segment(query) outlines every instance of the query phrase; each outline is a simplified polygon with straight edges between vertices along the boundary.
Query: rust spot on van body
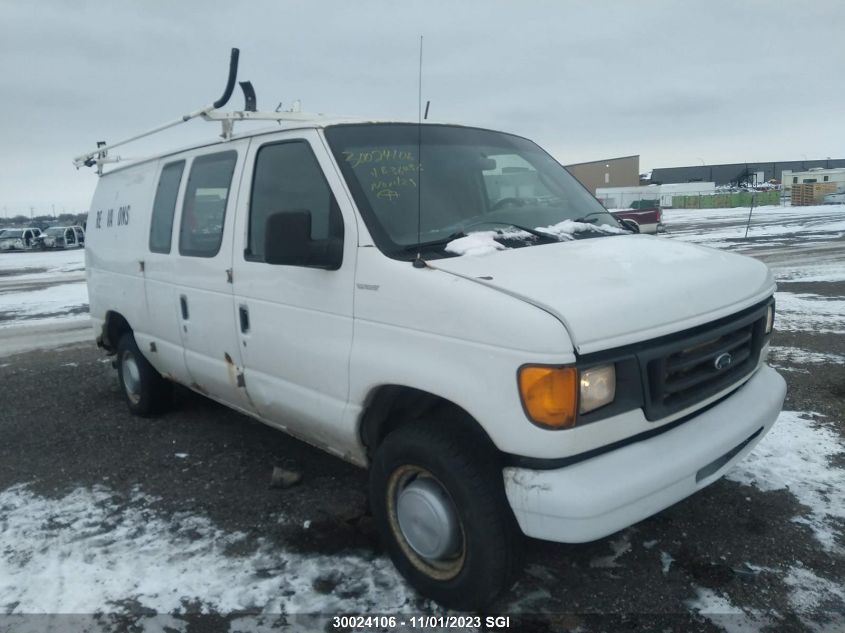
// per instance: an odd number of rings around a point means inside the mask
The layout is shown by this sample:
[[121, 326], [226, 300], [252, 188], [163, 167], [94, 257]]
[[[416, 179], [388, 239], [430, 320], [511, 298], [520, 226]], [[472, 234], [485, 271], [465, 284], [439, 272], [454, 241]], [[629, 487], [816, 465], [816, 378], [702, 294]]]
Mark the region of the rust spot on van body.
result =
[[239, 368], [237, 366], [229, 354], [224, 352], [224, 357], [227, 367], [230, 383], [237, 387], [241, 388], [245, 388], [245, 381], [243, 371]]

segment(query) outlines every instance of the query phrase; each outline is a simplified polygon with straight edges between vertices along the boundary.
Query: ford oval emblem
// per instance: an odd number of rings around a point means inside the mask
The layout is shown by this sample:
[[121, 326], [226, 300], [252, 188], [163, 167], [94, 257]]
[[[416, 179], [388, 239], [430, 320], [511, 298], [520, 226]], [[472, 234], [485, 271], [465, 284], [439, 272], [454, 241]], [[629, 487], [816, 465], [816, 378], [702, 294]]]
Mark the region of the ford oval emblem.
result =
[[733, 356], [729, 353], [724, 353], [715, 358], [714, 366], [716, 370], [721, 371], [725, 370], [731, 366], [733, 362]]

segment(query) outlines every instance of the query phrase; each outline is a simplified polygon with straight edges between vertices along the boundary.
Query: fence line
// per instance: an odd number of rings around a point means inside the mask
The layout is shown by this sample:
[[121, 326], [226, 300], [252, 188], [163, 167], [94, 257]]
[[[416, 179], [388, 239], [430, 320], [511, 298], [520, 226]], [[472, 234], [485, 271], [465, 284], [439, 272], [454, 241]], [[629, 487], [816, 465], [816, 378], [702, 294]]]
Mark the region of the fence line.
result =
[[753, 191], [715, 191], [711, 189], [703, 191], [693, 191], [653, 193], [645, 192], [614, 192], [601, 195], [597, 198], [608, 208], [649, 208], [700, 209], [746, 207], [750, 206], [753, 198], [755, 206], [784, 205], [789, 204], [789, 198], [781, 189]]

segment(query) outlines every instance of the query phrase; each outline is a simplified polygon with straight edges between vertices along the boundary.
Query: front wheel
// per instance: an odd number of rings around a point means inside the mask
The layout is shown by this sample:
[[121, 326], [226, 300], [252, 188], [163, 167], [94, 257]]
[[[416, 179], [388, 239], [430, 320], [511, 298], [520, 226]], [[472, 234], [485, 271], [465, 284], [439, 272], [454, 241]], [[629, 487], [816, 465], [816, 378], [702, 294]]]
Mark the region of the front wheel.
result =
[[404, 426], [389, 434], [376, 451], [370, 473], [370, 484], [372, 511], [382, 539], [396, 567], [415, 589], [447, 607], [465, 610], [483, 609], [515, 579], [521, 557], [522, 540], [504, 493], [501, 468], [496, 465], [495, 456], [479, 448], [479, 442], [470, 435], [443, 430], [419, 421], [420, 426]]
[[170, 401], [172, 384], [161, 376], [141, 353], [131, 332], [126, 332], [119, 340], [117, 351], [117, 365], [119, 382], [129, 409], [132, 414], [143, 416], [148, 416], [165, 410]]

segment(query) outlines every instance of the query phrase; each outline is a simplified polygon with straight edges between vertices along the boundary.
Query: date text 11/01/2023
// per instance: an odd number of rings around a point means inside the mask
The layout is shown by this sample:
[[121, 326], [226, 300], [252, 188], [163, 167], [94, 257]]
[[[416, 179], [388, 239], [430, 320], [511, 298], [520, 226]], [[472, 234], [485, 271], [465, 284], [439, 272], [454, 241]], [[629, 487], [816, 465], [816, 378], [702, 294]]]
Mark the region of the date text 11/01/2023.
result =
[[462, 629], [477, 629], [484, 626], [486, 630], [491, 631], [510, 628], [510, 616], [486, 616], [454, 615], [441, 616], [431, 615], [401, 616], [333, 616], [332, 621], [332, 627], [336, 629], [357, 631], [375, 628], [381, 630], [399, 627], [423, 630], [427, 629], [438, 630], [445, 628]]

